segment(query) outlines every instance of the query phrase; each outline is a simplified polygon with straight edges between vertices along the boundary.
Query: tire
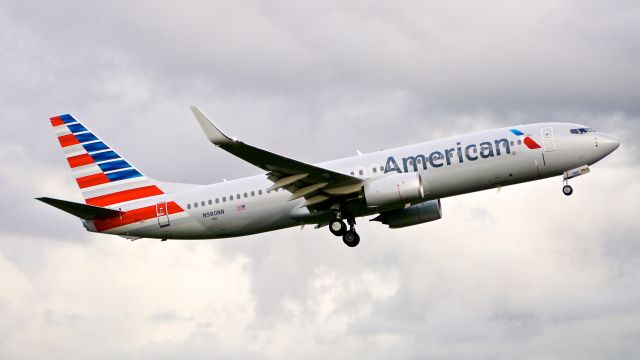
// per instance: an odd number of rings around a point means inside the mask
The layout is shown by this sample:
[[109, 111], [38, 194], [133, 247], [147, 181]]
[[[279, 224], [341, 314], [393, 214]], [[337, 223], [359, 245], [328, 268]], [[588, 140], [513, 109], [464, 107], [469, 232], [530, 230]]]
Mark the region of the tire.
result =
[[343, 236], [343, 241], [346, 245], [350, 247], [354, 247], [358, 245], [360, 241], [360, 238], [358, 234], [353, 230], [349, 230], [348, 232], [347, 230]]
[[573, 193], [573, 190], [571, 186], [569, 185], [564, 185], [562, 189], [564, 195], [569, 196]]
[[347, 230], [347, 227], [345, 223], [340, 219], [333, 219], [329, 224], [329, 229], [333, 235], [338, 236], [343, 236]]

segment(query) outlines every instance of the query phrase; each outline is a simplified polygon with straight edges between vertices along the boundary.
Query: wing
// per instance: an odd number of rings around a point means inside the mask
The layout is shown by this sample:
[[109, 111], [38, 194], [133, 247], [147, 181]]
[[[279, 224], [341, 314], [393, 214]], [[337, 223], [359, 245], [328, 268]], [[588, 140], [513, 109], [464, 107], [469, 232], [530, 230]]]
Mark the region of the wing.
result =
[[304, 197], [306, 201], [303, 206], [309, 207], [335, 199], [359, 192], [364, 181], [355, 177], [312, 165], [282, 156], [244, 143], [225, 134], [197, 107], [190, 107], [207, 137], [213, 144], [238, 157], [266, 171], [268, 179], [275, 183], [268, 190], [275, 190], [283, 188], [292, 193], [290, 200]]

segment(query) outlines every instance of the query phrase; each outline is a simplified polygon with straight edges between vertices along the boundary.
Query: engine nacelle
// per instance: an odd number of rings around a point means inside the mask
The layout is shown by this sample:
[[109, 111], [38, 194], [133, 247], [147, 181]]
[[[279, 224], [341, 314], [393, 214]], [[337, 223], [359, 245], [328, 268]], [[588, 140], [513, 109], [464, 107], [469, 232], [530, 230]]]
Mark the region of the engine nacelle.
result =
[[405, 208], [382, 213], [370, 221], [378, 221], [389, 226], [389, 228], [400, 228], [419, 224], [441, 219], [442, 215], [442, 211], [440, 199], [428, 201]]
[[363, 191], [366, 204], [372, 207], [379, 207], [399, 205], [420, 201], [425, 197], [420, 175], [416, 173], [403, 173], [384, 177], [370, 181], [364, 186]]

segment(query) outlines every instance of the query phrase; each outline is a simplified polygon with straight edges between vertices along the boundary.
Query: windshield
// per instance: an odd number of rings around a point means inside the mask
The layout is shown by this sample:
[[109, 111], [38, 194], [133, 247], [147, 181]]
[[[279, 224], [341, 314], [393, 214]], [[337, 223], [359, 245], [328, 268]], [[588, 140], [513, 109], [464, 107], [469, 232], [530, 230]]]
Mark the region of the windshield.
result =
[[590, 132], [594, 132], [596, 131], [590, 128], [576, 128], [574, 129], [570, 129], [570, 133], [573, 134], [585, 134]]

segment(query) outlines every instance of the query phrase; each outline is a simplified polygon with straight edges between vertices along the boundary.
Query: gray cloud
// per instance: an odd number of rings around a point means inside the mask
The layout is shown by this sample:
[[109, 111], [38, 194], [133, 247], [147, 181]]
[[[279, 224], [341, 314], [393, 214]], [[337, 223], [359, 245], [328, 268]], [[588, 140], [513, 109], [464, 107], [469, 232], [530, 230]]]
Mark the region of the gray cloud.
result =
[[[0, 192], [5, 204], [0, 229], [0, 358], [212, 358], [475, 358], [634, 359], [638, 357], [640, 253], [636, 215], [640, 117], [639, 60], [640, 7], [633, 1], [460, 2], [453, 4], [420, 1], [382, 2], [211, 2], [195, 0], [181, 3], [41, 1], [7, 3], [0, 7], [0, 65], [5, 70], [0, 91], [3, 131], [0, 137]], [[255, 174], [260, 171], [209, 145], [187, 109], [194, 104], [204, 107], [227, 131], [243, 140], [306, 161], [319, 161], [481, 129], [545, 120], [583, 123], [620, 137], [624, 145], [611, 157], [594, 166], [592, 175], [574, 180], [576, 194], [569, 200], [559, 193], [560, 178], [442, 200], [446, 217], [437, 223], [393, 231], [360, 219], [361, 246], [352, 252], [323, 230], [291, 229], [237, 239], [188, 242], [129, 241], [84, 232], [78, 221], [32, 200], [41, 195], [80, 199], [46, 118], [71, 111], [150, 176], [169, 181], [207, 183]]]

